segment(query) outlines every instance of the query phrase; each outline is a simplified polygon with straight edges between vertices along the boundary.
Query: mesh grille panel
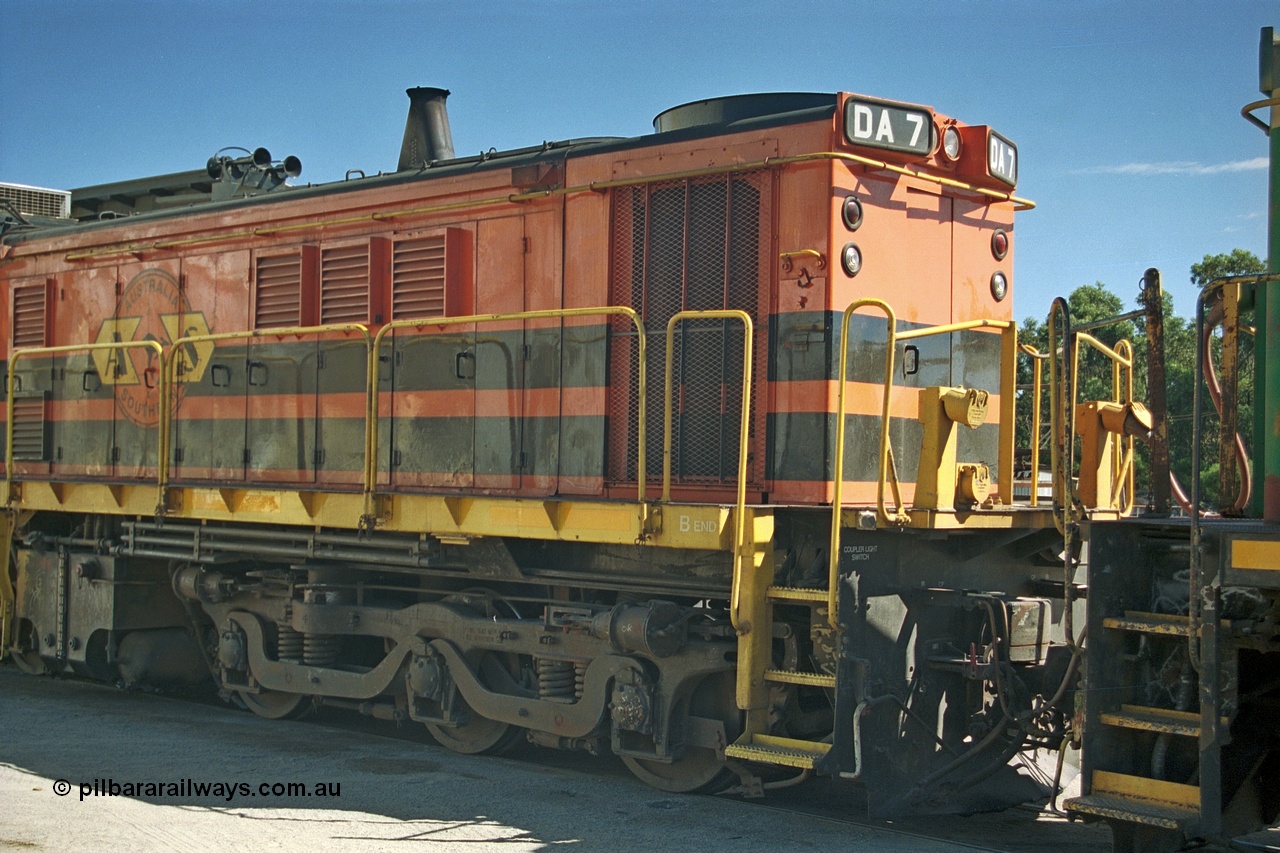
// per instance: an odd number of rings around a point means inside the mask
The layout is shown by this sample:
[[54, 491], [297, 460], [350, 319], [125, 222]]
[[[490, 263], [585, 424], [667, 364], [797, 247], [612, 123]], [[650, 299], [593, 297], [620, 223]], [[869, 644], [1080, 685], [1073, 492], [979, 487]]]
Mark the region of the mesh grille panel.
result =
[[256, 258], [256, 279], [255, 320], [257, 328], [268, 328], [296, 326], [300, 324], [301, 290], [301, 253]]
[[392, 319], [445, 316], [446, 242], [444, 234], [420, 239], [398, 241], [394, 244], [392, 264]]
[[325, 324], [334, 323], [366, 323], [369, 315], [369, 248], [367, 244], [323, 249], [321, 255], [320, 321]]
[[[704, 179], [677, 181], [615, 190], [613, 214], [613, 303], [629, 305], [643, 316], [648, 337], [646, 470], [651, 481], [661, 477], [666, 323], [681, 310], [739, 309], [751, 316], [756, 330], [752, 394], [765, 363], [759, 305], [767, 278], [767, 229], [770, 216], [770, 173], [754, 172]], [[678, 325], [673, 343], [673, 481], [688, 484], [726, 484], [735, 481], [740, 427], [743, 332], [738, 321], [695, 320]], [[639, 356], [634, 335], [615, 323], [611, 357], [611, 478], [631, 482], [637, 477], [638, 429], [635, 401], [639, 392], [635, 364]], [[763, 417], [752, 399], [752, 431], [761, 435]], [[747, 476], [757, 484], [763, 477], [759, 453]]]

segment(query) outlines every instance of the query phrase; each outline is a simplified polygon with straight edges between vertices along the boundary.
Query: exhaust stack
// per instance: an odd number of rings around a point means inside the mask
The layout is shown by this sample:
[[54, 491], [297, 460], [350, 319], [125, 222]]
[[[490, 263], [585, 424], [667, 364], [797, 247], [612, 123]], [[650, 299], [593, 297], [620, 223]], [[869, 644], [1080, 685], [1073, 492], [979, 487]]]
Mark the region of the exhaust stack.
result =
[[428, 87], [416, 87], [405, 90], [411, 102], [398, 163], [397, 171], [422, 168], [434, 161], [454, 159], [455, 155], [445, 101], [450, 92], [444, 89]]

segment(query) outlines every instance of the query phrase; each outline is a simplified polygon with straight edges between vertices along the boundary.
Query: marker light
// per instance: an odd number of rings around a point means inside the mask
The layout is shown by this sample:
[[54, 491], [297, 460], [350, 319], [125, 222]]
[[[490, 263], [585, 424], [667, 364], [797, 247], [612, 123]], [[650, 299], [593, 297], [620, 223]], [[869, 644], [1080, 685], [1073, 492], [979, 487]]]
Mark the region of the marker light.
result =
[[841, 254], [841, 260], [843, 269], [850, 277], [855, 276], [859, 273], [862, 265], [862, 259], [860, 250], [856, 244], [852, 243], [848, 243], [844, 247]]
[[961, 151], [961, 139], [960, 134], [955, 126], [948, 126], [943, 133], [942, 152], [949, 161], [954, 162], [959, 159]]
[[990, 290], [993, 297], [997, 302], [1003, 301], [1008, 293], [1008, 284], [1006, 276], [1001, 271], [997, 271], [992, 276], [990, 282]]
[[1007, 256], [1010, 245], [1010, 238], [1006, 231], [1002, 229], [997, 229], [993, 234], [991, 240], [991, 250], [993, 255], [996, 260], [1002, 260]]
[[859, 200], [854, 196], [847, 196], [844, 201], [842, 207], [842, 219], [845, 226], [848, 230], [853, 231], [858, 229], [862, 222], [863, 212], [863, 208]]

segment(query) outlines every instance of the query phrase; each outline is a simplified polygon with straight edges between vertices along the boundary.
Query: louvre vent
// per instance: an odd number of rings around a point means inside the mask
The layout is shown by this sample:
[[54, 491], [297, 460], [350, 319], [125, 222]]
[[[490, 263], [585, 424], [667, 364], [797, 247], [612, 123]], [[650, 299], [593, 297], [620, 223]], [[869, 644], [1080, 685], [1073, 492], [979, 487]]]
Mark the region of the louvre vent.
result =
[[48, 459], [44, 410], [44, 395], [14, 398], [13, 405], [13, 459], [23, 461], [39, 461]]
[[322, 249], [321, 255], [320, 322], [324, 324], [337, 323], [364, 323], [368, 321], [370, 284], [369, 275], [369, 245], [365, 244]]
[[0, 202], [9, 202], [20, 214], [61, 218], [70, 218], [71, 195], [69, 191], [54, 190], [0, 182]]
[[46, 346], [46, 285], [42, 283], [15, 287], [13, 291], [13, 345], [14, 349]]
[[256, 258], [256, 279], [255, 324], [257, 328], [267, 328], [297, 326], [301, 321], [301, 254], [294, 254]]
[[398, 241], [394, 245], [392, 263], [392, 319], [445, 316], [446, 242], [444, 234], [424, 238]]

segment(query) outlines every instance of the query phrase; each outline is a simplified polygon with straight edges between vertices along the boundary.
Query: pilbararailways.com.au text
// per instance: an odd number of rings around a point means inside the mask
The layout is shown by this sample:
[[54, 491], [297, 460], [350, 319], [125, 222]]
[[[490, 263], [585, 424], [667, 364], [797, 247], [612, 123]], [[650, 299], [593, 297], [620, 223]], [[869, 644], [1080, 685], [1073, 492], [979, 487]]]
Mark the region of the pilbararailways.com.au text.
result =
[[[256, 783], [225, 781], [212, 782], [198, 781], [189, 778], [173, 781], [120, 781], [108, 778], [78, 783], [79, 801], [91, 797], [160, 797], [180, 799], [215, 798], [230, 802], [237, 798], [278, 797], [341, 797], [341, 782], [268, 782]], [[64, 797], [72, 791], [72, 783], [59, 779], [53, 785], [54, 793]]]

